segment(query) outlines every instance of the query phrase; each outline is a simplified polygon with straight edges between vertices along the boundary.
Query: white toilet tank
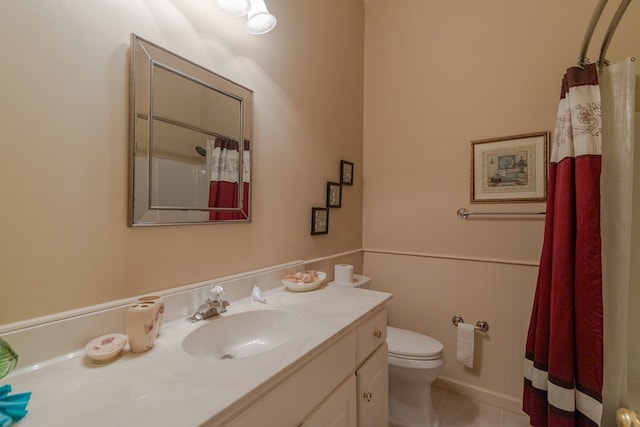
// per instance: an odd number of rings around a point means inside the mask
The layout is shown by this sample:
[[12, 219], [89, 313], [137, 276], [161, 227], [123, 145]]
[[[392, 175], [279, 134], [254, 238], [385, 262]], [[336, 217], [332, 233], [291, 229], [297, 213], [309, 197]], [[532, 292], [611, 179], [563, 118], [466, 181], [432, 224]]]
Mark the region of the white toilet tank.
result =
[[361, 275], [353, 274], [351, 283], [338, 283], [334, 281], [329, 282], [328, 284], [349, 287], [361, 288], [365, 289], [369, 289], [371, 285], [371, 280], [369, 277]]

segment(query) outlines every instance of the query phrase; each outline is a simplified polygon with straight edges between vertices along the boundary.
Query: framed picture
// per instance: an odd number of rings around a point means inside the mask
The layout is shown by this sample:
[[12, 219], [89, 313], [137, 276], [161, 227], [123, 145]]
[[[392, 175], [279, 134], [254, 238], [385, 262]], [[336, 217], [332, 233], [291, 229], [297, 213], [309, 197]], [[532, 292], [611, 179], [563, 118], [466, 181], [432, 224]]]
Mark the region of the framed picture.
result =
[[327, 207], [332, 208], [337, 208], [341, 207], [341, 188], [342, 190], [341, 184], [332, 182], [327, 182], [327, 194], [326, 203]]
[[353, 185], [354, 164], [352, 162], [341, 160], [340, 165], [341, 172], [340, 173], [340, 183], [344, 185]]
[[536, 202], [542, 202], [546, 200], [549, 140], [550, 132], [539, 132], [491, 139], [471, 141], [471, 203]]
[[311, 224], [311, 235], [328, 234], [328, 228], [329, 212], [328, 208], [322, 208], [312, 207]]

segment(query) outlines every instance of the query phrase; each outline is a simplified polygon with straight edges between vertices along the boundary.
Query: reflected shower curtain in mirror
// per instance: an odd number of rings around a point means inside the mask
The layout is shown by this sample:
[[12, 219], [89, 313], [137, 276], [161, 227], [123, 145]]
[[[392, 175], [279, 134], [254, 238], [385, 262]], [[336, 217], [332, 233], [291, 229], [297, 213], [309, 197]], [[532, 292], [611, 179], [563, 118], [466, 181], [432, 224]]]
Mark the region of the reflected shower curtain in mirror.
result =
[[526, 342], [523, 406], [533, 427], [600, 426], [602, 410], [603, 358], [603, 323], [600, 206], [601, 142], [600, 94], [597, 69], [593, 63], [582, 68], [574, 67], [567, 70], [563, 83], [551, 153], [544, 239], [533, 308]]
[[244, 219], [248, 218], [249, 208], [248, 204], [249, 196], [250, 175], [249, 170], [250, 159], [249, 142], [245, 141], [243, 150], [242, 167], [243, 181], [242, 200], [239, 200], [239, 169], [240, 157], [238, 141], [219, 137], [214, 140], [207, 140], [207, 163], [210, 176], [209, 195], [209, 207], [216, 208], [237, 208], [242, 204], [242, 211], [210, 211], [209, 220], [223, 220]]

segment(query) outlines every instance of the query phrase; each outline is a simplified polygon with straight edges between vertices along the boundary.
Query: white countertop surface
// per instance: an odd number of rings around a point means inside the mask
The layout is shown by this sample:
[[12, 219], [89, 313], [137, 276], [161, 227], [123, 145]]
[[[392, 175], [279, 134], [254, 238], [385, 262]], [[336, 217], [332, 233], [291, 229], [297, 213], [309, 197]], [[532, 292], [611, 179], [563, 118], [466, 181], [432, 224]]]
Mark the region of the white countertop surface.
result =
[[265, 292], [267, 303], [262, 304], [246, 298], [232, 302], [224, 316], [252, 310], [279, 309], [294, 312], [301, 316], [301, 332], [293, 339], [280, 347], [251, 357], [228, 360], [206, 359], [192, 356], [183, 351], [180, 343], [192, 330], [217, 320], [217, 316], [193, 324], [183, 319], [164, 324], [153, 349], [144, 353], [132, 354], [127, 347], [115, 360], [102, 364], [94, 363], [86, 358], [82, 349], [64, 359], [16, 370], [0, 382], [12, 384], [13, 393], [32, 392], [27, 416], [16, 425], [20, 427], [40, 426], [197, 426], [210, 420], [221, 419], [243, 407], [246, 402], [267, 389], [285, 375], [287, 370], [305, 362], [353, 327], [356, 322], [391, 298], [390, 294], [367, 290], [325, 285], [318, 289], [307, 292], [291, 292], [282, 287]]

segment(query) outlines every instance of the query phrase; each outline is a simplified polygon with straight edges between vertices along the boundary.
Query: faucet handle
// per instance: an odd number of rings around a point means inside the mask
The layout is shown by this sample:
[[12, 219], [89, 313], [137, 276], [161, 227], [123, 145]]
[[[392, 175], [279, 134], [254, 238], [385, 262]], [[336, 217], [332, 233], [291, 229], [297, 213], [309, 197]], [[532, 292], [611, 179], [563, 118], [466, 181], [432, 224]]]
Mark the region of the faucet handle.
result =
[[215, 285], [211, 288], [210, 293], [213, 294], [213, 301], [218, 302], [220, 301], [222, 296], [224, 295], [225, 291], [223, 287], [219, 285]]

